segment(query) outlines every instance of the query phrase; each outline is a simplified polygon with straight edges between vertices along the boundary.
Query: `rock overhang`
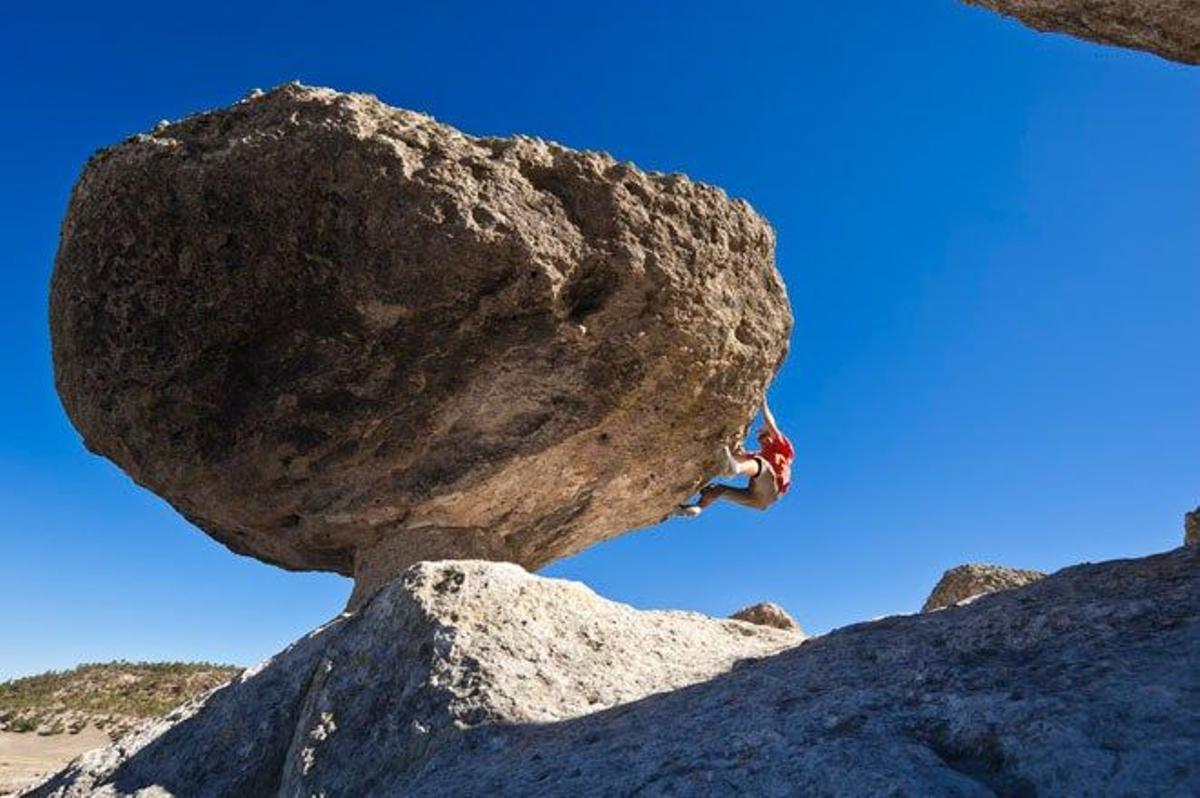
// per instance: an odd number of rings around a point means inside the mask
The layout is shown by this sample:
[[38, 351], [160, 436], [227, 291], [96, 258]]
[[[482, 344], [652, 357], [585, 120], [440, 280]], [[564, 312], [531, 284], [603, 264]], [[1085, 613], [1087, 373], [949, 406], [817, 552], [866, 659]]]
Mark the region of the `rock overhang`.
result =
[[536, 567], [623, 532], [653, 523], [714, 472], [718, 447], [742, 431], [787, 351], [792, 319], [768, 224], [743, 201], [730, 199], [719, 189], [531, 138], [477, 138], [370, 97], [290, 84], [221, 109], [159, 126], [92, 157], [72, 195], [52, 280], [51, 323], [57, 388], [88, 448], [109, 458], [230, 549], [291, 569], [333, 570], [375, 587], [417, 560], [480, 556]]

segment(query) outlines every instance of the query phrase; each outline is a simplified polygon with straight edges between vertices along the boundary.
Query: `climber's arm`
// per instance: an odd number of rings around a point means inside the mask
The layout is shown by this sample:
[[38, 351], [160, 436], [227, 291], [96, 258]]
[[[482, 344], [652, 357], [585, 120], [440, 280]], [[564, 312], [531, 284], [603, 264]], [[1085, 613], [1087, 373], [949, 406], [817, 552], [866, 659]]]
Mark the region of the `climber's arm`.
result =
[[761, 408], [764, 423], [773, 436], [780, 437], [781, 433], [771, 412], [765, 397], [764, 397]]

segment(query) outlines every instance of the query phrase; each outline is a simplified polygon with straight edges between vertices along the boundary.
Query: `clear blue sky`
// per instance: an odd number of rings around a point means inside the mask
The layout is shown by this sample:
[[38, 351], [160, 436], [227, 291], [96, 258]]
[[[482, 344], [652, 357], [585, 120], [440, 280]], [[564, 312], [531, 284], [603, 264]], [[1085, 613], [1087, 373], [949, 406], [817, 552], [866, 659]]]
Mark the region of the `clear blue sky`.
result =
[[783, 503], [765, 515], [727, 508], [618, 539], [546, 569], [638, 606], [687, 608], [720, 615], [762, 598], [782, 602], [811, 632], [918, 607], [943, 569], [968, 560], [1052, 570], [1079, 561], [1148, 554], [1180, 543], [1182, 515], [1200, 496], [1200, 69], [1042, 34], [950, 0], [853, 2], [764, 2], [734, 13], [729, 3], [343, 3], [308, 9], [294, 3], [14, 5], [0, 30], [4, 83], [0, 209], [5, 262], [0, 274], [0, 375], [0, 678], [109, 658], [256, 661], [341, 610], [350, 588], [340, 576], [287, 573], [228, 553], [81, 445], [53, 390], [46, 316], [48, 280], [69, 189], [91, 151], [154, 125], [289, 80], [368, 92], [479, 134], [529, 133], [721, 185], [771, 219], [797, 320], [791, 356], [772, 391], [773, 405], [799, 446], [796, 485]]

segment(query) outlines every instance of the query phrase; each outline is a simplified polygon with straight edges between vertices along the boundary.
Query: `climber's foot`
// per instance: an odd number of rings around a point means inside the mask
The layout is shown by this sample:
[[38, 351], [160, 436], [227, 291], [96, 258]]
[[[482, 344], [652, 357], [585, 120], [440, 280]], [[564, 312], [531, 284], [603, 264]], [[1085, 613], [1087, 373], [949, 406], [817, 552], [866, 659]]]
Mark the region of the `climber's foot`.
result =
[[672, 514], [673, 517], [694, 518], [701, 514], [702, 508], [698, 505], [678, 505]]

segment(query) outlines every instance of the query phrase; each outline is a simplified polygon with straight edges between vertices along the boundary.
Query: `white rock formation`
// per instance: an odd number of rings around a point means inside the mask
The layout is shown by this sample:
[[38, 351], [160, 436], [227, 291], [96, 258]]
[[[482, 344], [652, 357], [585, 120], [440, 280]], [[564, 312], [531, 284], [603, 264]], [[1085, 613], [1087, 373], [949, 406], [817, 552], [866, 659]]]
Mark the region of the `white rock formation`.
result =
[[859, 624], [801, 644], [799, 635], [686, 613], [642, 612], [601, 599], [581, 585], [530, 576], [513, 566], [468, 561], [417, 565], [356, 614], [339, 618], [209, 699], [75, 764], [33, 792], [33, 796], [148, 795], [155, 789], [177, 796], [436, 796], [781, 795], [1200, 795], [1200, 548], [1184, 547], [1161, 556], [1070, 568], [1021, 588], [996, 593], [951, 610]]

